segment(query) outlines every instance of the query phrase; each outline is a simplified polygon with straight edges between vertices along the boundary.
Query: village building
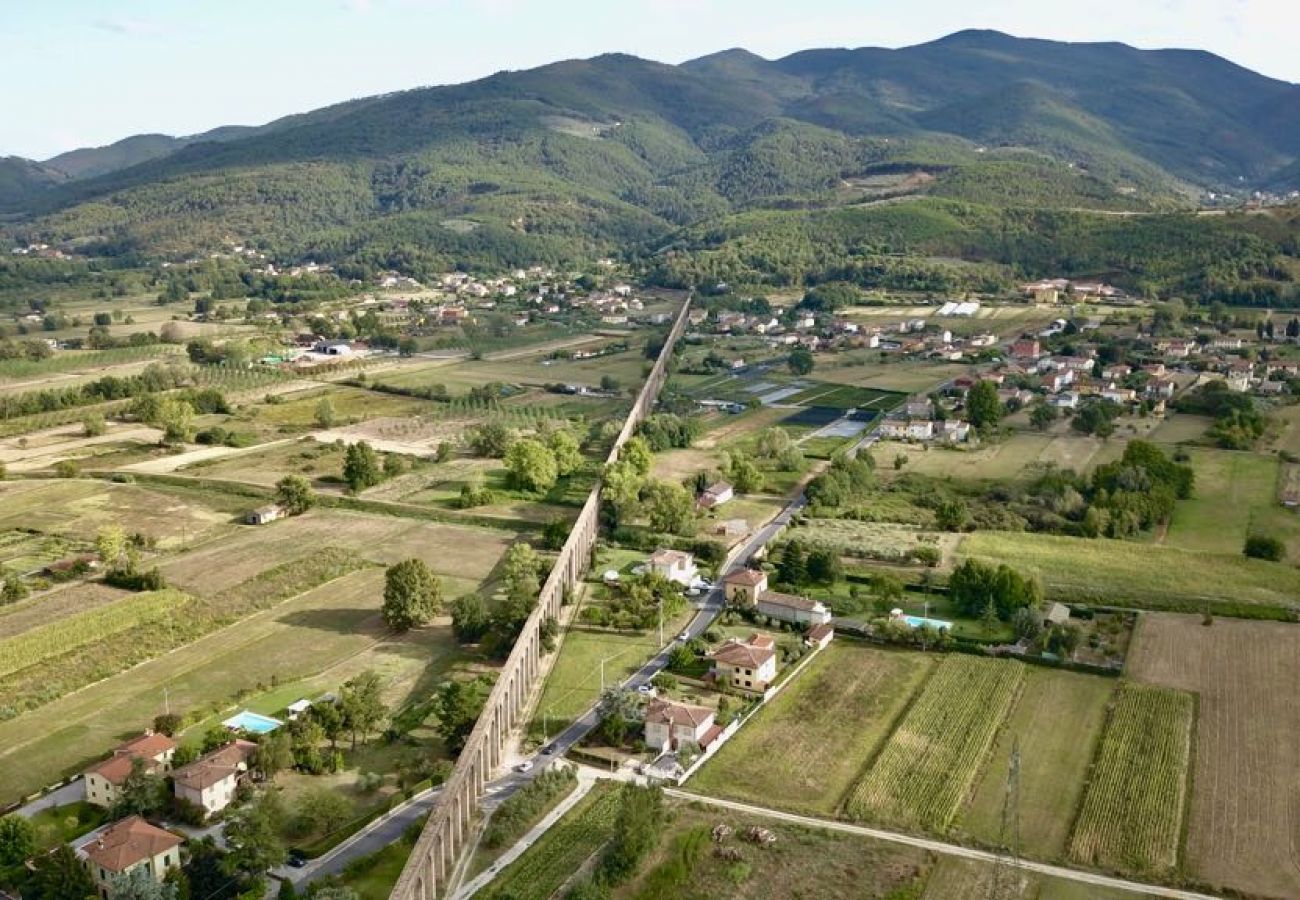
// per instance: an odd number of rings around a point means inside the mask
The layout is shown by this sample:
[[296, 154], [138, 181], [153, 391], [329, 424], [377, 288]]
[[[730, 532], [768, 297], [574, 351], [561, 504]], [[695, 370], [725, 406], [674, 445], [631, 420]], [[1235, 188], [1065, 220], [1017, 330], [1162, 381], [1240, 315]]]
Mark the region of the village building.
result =
[[663, 751], [677, 750], [684, 745], [692, 744], [705, 749], [721, 730], [714, 723], [714, 709], [653, 698], [648, 704], [644, 713], [645, 745], [653, 749]]
[[95, 884], [98, 896], [107, 899], [110, 895], [110, 884], [116, 877], [130, 873], [144, 866], [156, 881], [162, 882], [171, 868], [179, 868], [181, 864], [179, 847], [183, 842], [183, 838], [150, 824], [137, 814], [110, 825], [94, 834], [77, 848], [76, 853], [86, 866]]
[[711, 509], [726, 503], [734, 498], [734, 488], [729, 482], [720, 481], [705, 488], [699, 498], [698, 503], [701, 508]]
[[723, 580], [725, 601], [730, 604], [740, 606], [754, 606], [768, 586], [768, 574], [760, 569], [743, 568], [729, 573]]
[[1013, 358], [1022, 359], [1037, 359], [1041, 354], [1041, 346], [1038, 340], [1034, 339], [1021, 339], [1012, 343], [1010, 351]]
[[157, 774], [170, 770], [173, 757], [178, 745], [174, 740], [162, 734], [149, 732], [123, 744], [115, 749], [112, 756], [85, 771], [83, 779], [83, 795], [86, 802], [105, 808], [111, 807], [118, 801], [120, 789], [132, 771], [136, 760], [144, 761], [146, 772]]
[[835, 632], [832, 624], [828, 622], [812, 626], [804, 636], [804, 644], [815, 650], [823, 649], [833, 640]]
[[831, 622], [831, 612], [822, 602], [801, 597], [769, 591], [763, 593], [759, 598], [756, 605], [757, 611], [761, 614], [783, 621], [801, 624], [816, 625]]
[[175, 796], [203, 809], [206, 814], [216, 813], [226, 808], [233, 801], [238, 784], [249, 772], [249, 764], [259, 745], [249, 741], [234, 740], [175, 771], [172, 776]]
[[707, 657], [713, 662], [712, 674], [715, 685], [731, 687], [761, 693], [765, 691], [777, 674], [775, 643], [772, 637], [755, 633], [743, 642], [734, 638], [726, 642]]
[[648, 564], [650, 570], [665, 577], [670, 581], [689, 588], [698, 578], [698, 572], [692, 554], [686, 552], [662, 548], [655, 551], [649, 559]]
[[1054, 625], [1062, 625], [1070, 619], [1070, 608], [1058, 602], [1052, 602], [1048, 606], [1044, 613], [1043, 620], [1043, 627], [1050, 627]]
[[279, 504], [268, 504], [249, 511], [245, 516], [245, 523], [252, 525], [264, 525], [287, 516], [287, 510]]

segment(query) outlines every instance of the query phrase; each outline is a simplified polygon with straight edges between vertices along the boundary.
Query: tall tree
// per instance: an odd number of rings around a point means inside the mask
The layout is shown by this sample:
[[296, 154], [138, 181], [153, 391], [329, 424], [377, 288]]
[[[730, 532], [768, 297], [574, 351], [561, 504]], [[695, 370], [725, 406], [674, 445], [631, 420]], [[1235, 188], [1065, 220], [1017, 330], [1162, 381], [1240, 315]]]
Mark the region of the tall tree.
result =
[[382, 610], [385, 621], [389, 627], [400, 633], [425, 624], [441, 610], [441, 587], [438, 579], [421, 559], [413, 558], [393, 564], [386, 570], [384, 597]]
[[63, 843], [50, 853], [39, 855], [34, 861], [34, 870], [23, 890], [23, 900], [87, 900], [96, 896], [96, 887], [86, 867], [69, 845]]
[[515, 441], [505, 455], [506, 467], [515, 485], [525, 490], [539, 492], [547, 491], [554, 485], [560, 474], [559, 466], [555, 455], [547, 445], [536, 439], [526, 438]]
[[367, 669], [344, 684], [340, 692], [339, 703], [346, 729], [351, 733], [351, 744], [354, 751], [359, 737], [363, 738], [376, 729], [388, 713], [383, 701], [380, 680], [377, 674]]
[[970, 421], [976, 428], [985, 429], [992, 427], [1000, 421], [1005, 410], [997, 392], [996, 385], [991, 381], [978, 381], [967, 393], [967, 413]]
[[176, 884], [157, 881], [148, 866], [140, 866], [126, 873], [119, 874], [110, 879], [108, 886], [108, 900], [178, 900], [178, 890]]
[[309, 481], [304, 476], [296, 474], [289, 474], [276, 483], [276, 500], [290, 515], [298, 515], [305, 512], [314, 505], [315, 497]]
[[229, 849], [225, 861], [226, 870], [229, 874], [251, 881], [259, 881], [267, 870], [283, 864], [288, 855], [280, 836], [285, 823], [285, 814], [277, 793], [273, 791], [261, 792], [256, 801], [244, 805], [227, 814], [225, 838]]
[[377, 453], [366, 441], [360, 441], [349, 446], [346, 451], [342, 477], [352, 492], [357, 493], [380, 483], [383, 478], [381, 466]]
[[35, 852], [37, 833], [30, 820], [20, 815], [13, 813], [0, 818], [0, 872], [8, 867], [21, 865]]

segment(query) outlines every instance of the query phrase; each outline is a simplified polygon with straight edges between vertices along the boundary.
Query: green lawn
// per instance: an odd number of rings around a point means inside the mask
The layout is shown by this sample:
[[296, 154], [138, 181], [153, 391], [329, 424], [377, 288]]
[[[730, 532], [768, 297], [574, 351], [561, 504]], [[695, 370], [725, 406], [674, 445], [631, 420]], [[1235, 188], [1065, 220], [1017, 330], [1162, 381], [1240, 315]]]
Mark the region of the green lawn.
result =
[[1009, 764], [1013, 748], [1019, 752], [1019, 828], [1021, 848], [1026, 854], [1048, 859], [1058, 858], [1064, 852], [1074, 814], [1080, 800], [1116, 680], [1047, 668], [1029, 667], [1021, 695], [995, 745], [960, 826], [963, 830], [992, 845], [1001, 843], [1001, 825]]
[[1145, 543], [1012, 532], [978, 532], [965, 536], [957, 555], [1007, 564], [1041, 579], [1050, 598], [1171, 611], [1199, 611], [1207, 604], [1221, 613], [1257, 617], [1279, 617], [1279, 610], [1293, 608], [1300, 591], [1300, 570], [1284, 564], [1247, 559], [1237, 554], [1216, 555]]
[[70, 842], [96, 828], [104, 822], [107, 817], [107, 810], [81, 800], [73, 803], [49, 808], [33, 816], [30, 820], [37, 832], [37, 849], [50, 849], [60, 844]]
[[840, 638], [827, 648], [776, 698], [746, 724], [689, 783], [690, 790], [817, 815], [831, 815], [882, 742], [919, 685], [934, 667], [934, 658], [924, 654], [876, 649]]

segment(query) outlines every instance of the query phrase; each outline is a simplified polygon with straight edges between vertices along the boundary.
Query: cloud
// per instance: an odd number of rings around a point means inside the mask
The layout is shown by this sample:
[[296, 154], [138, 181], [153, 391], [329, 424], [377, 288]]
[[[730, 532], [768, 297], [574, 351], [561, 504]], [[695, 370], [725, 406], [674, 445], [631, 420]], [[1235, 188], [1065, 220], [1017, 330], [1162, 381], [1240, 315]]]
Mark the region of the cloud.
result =
[[154, 37], [165, 33], [166, 29], [159, 23], [149, 19], [126, 17], [105, 17], [94, 20], [93, 26], [98, 29], [122, 35], [137, 37]]

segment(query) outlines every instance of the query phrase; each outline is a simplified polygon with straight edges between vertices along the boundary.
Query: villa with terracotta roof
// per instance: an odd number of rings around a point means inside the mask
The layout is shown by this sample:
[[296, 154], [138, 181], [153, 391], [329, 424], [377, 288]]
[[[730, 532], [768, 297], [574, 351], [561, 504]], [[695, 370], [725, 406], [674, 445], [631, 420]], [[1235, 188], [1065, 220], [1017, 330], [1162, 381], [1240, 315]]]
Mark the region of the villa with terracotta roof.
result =
[[721, 730], [714, 723], [714, 709], [656, 699], [647, 704], [644, 720], [646, 745], [657, 750], [674, 750], [685, 744], [694, 744], [704, 748]]
[[164, 879], [168, 870], [181, 866], [179, 846], [184, 842], [181, 837], [151, 825], [139, 816], [131, 816], [104, 828], [78, 847], [76, 853], [85, 863], [96, 885], [99, 896], [106, 899], [109, 895], [109, 885], [114, 878], [144, 866], [159, 883]]
[[155, 774], [169, 771], [177, 743], [165, 735], [149, 732], [116, 747], [112, 756], [85, 771], [83, 781], [83, 796], [88, 803], [107, 808], [117, 802], [119, 790], [131, 772], [136, 759], [144, 760], [147, 771]]
[[667, 548], [659, 548], [649, 558], [648, 565], [650, 570], [662, 575], [670, 581], [688, 587], [694, 582], [698, 574], [694, 559], [692, 554]]
[[723, 579], [725, 600], [730, 604], [742, 606], [753, 606], [768, 586], [768, 574], [760, 569], [741, 568], [730, 573]]
[[202, 808], [206, 814], [218, 813], [232, 802], [240, 780], [245, 777], [249, 769], [249, 764], [259, 745], [250, 741], [234, 740], [175, 771], [172, 776], [175, 796]]
[[743, 642], [732, 638], [708, 656], [713, 662], [713, 677], [715, 685], [726, 686], [762, 693], [777, 675], [775, 642], [770, 636], [755, 633]]

